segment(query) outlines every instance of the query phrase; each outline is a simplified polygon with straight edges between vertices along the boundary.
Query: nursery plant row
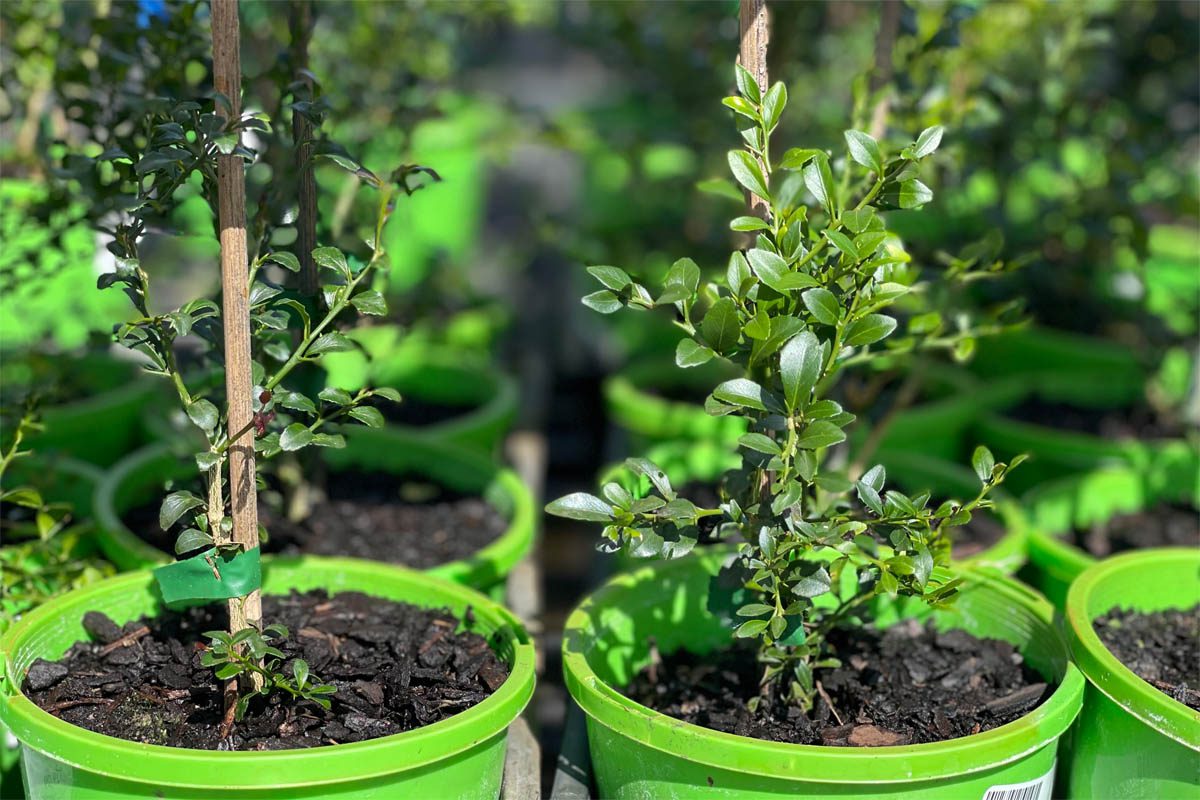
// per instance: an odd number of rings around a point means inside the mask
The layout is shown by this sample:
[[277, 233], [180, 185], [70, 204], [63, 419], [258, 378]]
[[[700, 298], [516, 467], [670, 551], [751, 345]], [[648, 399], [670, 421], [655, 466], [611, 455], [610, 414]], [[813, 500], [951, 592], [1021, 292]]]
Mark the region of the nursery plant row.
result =
[[[717, 268], [680, 257], [652, 290], [633, 267], [589, 266], [598, 287], [581, 299], [591, 311], [664, 317], [671, 335], [641, 350], [604, 385], [607, 414], [629, 457], [600, 473], [595, 489], [542, 499], [499, 456], [519, 410], [518, 384], [488, 358], [422, 339], [390, 320], [384, 275], [388, 221], [439, 173], [411, 163], [379, 176], [328, 141], [304, 80], [290, 86], [294, 166], [303, 175], [319, 157], [343, 167], [373, 198], [360, 247], [345, 250], [316, 241], [313, 198], [264, 197], [248, 210], [245, 173], [281, 122], [243, 109], [237, 0], [212, 0], [213, 96], [148, 104], [140, 150], [109, 149], [85, 162], [124, 200], [105, 224], [115, 264], [95, 289], [128, 300], [107, 350], [48, 359], [61, 394], [26, 409], [0, 455], [6, 538], [0, 710], [5, 736], [3, 794], [38, 800], [129, 797], [499, 798], [519, 777], [505, 773], [509, 731], [534, 697], [539, 652], [527, 624], [504, 606], [509, 576], [534, 553], [542, 513], [592, 526], [613, 578], [579, 600], [562, 629], [562, 681], [585, 718], [591, 778], [601, 798], [1172, 798], [1200, 793], [1200, 449], [1196, 431], [1148, 409], [1144, 365], [1112, 342], [1027, 325], [1000, 332], [968, 314], [943, 315], [938, 303], [992, 268], [969, 258], [931, 276], [920, 274], [887, 216], [937, 202], [921, 177], [947, 134], [940, 125], [907, 132], [901, 144], [852, 127], [837, 150], [779, 146], [787, 89], [766, 76], [764, 3], [743, 2], [743, 49], [723, 108], [736, 119], [741, 145], [727, 154], [732, 191], [746, 197], [728, 260]], [[187, 186], [207, 200], [220, 246], [221, 291], [163, 310], [142, 250]], [[276, 234], [294, 223], [299, 235], [284, 246]]]

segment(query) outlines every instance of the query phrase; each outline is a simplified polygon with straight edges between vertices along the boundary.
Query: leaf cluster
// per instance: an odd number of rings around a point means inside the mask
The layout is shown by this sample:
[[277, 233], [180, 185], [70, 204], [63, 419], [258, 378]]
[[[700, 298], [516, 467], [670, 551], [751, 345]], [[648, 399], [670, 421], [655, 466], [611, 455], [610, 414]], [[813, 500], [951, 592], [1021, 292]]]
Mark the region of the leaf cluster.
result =
[[318, 677], [311, 674], [308, 663], [302, 659], [293, 659], [285, 663], [287, 657], [277, 646], [290, 635], [288, 629], [280, 624], [271, 624], [261, 632], [252, 627], [245, 628], [232, 635], [224, 631], [211, 631], [204, 634], [210, 645], [201, 653], [201, 664], [214, 669], [216, 678], [223, 681], [236, 679], [254, 674], [263, 678], [261, 689], [240, 694], [235, 707], [235, 719], [241, 720], [254, 697], [266, 697], [278, 693], [285, 693], [294, 699], [311, 701], [327, 711], [331, 706], [330, 696], [336, 693], [336, 686], [321, 683]]

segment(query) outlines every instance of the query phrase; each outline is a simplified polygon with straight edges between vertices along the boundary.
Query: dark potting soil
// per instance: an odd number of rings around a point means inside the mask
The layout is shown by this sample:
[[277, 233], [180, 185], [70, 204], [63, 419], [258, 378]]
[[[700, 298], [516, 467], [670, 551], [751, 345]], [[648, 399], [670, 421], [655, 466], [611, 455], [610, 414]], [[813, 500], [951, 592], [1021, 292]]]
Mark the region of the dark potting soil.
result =
[[[1002, 539], [1006, 532], [1004, 525], [997, 516], [987, 510], [973, 512], [971, 521], [965, 525], [950, 529], [949, 536], [952, 543], [952, 551], [954, 559], [963, 560], [976, 556], [997, 544]], [[930, 505], [936, 508], [938, 504], [931, 501]]]
[[989, 730], [1012, 721], [1035, 709], [1053, 691], [1008, 642], [977, 638], [961, 630], [939, 631], [911, 620], [880, 632], [868, 628], [854, 633], [838, 630], [829, 640], [844, 666], [817, 671], [819, 694], [810, 717], [798, 707], [778, 701], [764, 702], [752, 713], [745, 703], [758, 695], [761, 675], [751, 644], [700, 656], [682, 650], [663, 658], [656, 668], [644, 668], [624, 692], [633, 700], [675, 718], [723, 732], [777, 742], [839, 746], [880, 746], [936, 742]]
[[1092, 435], [1111, 440], [1132, 438], [1145, 439], [1180, 437], [1184, 433], [1180, 426], [1163, 418], [1145, 406], [1138, 406], [1122, 409], [1094, 409], [1045, 400], [1034, 395], [1006, 412], [1006, 417], [1051, 428]]
[[478, 408], [480, 404], [474, 403], [453, 404], [428, 401], [406, 394], [401, 402], [372, 398], [365, 404], [375, 406], [389, 423], [413, 427], [429, 426], [457, 419]]
[[[435, 485], [377, 472], [345, 471], [330, 473], [325, 484], [326, 500], [315, 503], [306, 517], [294, 523], [260, 496], [259, 516], [269, 535], [263, 547], [267, 553], [349, 556], [425, 569], [471, 556], [498, 539], [507, 530], [507, 519], [481, 497], [459, 494]], [[158, 500], [128, 511], [122, 518], [135, 534], [166, 552], [173, 552], [176, 533], [163, 533], [158, 524]]]
[[208, 750], [271, 750], [313, 747], [371, 739], [415, 729], [449, 717], [484, 701], [506, 680], [509, 671], [481, 635], [467, 631], [455, 633], [459, 620], [449, 612], [429, 610], [346, 591], [330, 597], [323, 591], [264, 597], [264, 617], [287, 626], [292, 634], [280, 647], [287, 657], [282, 670], [290, 676], [292, 659], [303, 658], [320, 681], [337, 687], [330, 712], [308, 701], [255, 698], [242, 721], [235, 723], [228, 738], [222, 738], [223, 688], [211, 668], [200, 666], [204, 632], [225, 627], [225, 610], [210, 606], [117, 625], [98, 611], [89, 612], [83, 622], [93, 641], [75, 643], [59, 662], [34, 661], [24, 679], [23, 692], [45, 711], [88, 730], [136, 742]]
[[1105, 522], [1083, 530], [1077, 529], [1072, 532], [1072, 543], [1099, 558], [1106, 557], [1111, 554], [1131, 550], [1154, 547], [1200, 547], [1200, 512], [1188, 506], [1161, 503], [1151, 508], [1135, 513], [1116, 515]]
[[1200, 712], [1200, 604], [1185, 610], [1175, 609], [1151, 613], [1122, 610], [1115, 610], [1096, 619], [1093, 626], [1104, 645], [1126, 666], [1145, 681], [1178, 702]]

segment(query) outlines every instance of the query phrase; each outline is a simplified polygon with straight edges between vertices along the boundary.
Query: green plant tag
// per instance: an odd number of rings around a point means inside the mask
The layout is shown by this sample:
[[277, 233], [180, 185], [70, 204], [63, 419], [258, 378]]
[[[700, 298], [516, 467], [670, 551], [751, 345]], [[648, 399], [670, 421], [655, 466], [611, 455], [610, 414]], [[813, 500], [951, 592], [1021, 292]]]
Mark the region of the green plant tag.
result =
[[193, 557], [153, 569], [164, 601], [167, 605], [184, 604], [190, 605], [245, 596], [261, 587], [260, 548], [255, 548], [230, 555], [220, 554], [213, 547]]

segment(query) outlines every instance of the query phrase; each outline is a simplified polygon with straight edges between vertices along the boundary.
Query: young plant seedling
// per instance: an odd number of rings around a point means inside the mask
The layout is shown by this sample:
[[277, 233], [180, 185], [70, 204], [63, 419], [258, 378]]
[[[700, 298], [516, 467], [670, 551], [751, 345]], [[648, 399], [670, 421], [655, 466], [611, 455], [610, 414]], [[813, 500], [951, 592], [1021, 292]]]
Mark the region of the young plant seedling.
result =
[[[548, 504], [549, 514], [603, 523], [604, 549], [626, 548], [634, 556], [679, 557], [695, 547], [701, 518], [718, 517], [717, 536], [739, 542], [736, 557], [713, 582], [710, 604], [734, 623], [734, 637], [757, 639], [764, 698], [781, 698], [810, 710], [815, 695], [814, 669], [838, 664], [825, 638], [834, 627], [863, 624], [857, 614], [877, 596], [914, 596], [936, 606], [951, 600], [961, 583], [944, 569], [950, 558], [949, 530], [967, 523], [1010, 469], [981, 447], [972, 460], [982, 486], [974, 498], [931, 506], [928, 491], [912, 496], [885, 488], [885, 468], [877, 465], [855, 479], [837, 468], [831, 456], [855, 419], [833, 397], [839, 374], [849, 366], [868, 365], [888, 353], [883, 343], [897, 328], [897, 319], [885, 312], [912, 288], [893, 277], [910, 258], [884, 225], [882, 210], [920, 208], [933, 198], [918, 172], [942, 141], [943, 128], [930, 127], [897, 154], [886, 154], [874, 138], [856, 129], [845, 132], [847, 159], [816, 149], [793, 148], [776, 157], [769, 146], [788, 99], [782, 82], [764, 91], [747, 70], [736, 68], [737, 93], [723, 102], [748, 124], [741, 132], [745, 147], [728, 153], [729, 168], [740, 186], [763, 203], [761, 215], [734, 218], [730, 228], [755, 236], [752, 246], [732, 253], [723, 280], [708, 282], [690, 258], [675, 262], [657, 296], [616, 266], [588, 268], [604, 287], [582, 301], [599, 312], [669, 308], [685, 335], [676, 348], [676, 365], [687, 369], [721, 357], [741, 367], [742, 376], [716, 385], [704, 404], [709, 414], [745, 416], [749, 431], [737, 441], [742, 465], [724, 476], [719, 508], [702, 508], [679, 496], [662, 470], [643, 458], [628, 459], [627, 467], [650, 482], [649, 496], [637, 497], [615, 482], [603, 486], [600, 496], [577, 492]], [[921, 336], [909, 328], [905, 351], [921, 346]]]

